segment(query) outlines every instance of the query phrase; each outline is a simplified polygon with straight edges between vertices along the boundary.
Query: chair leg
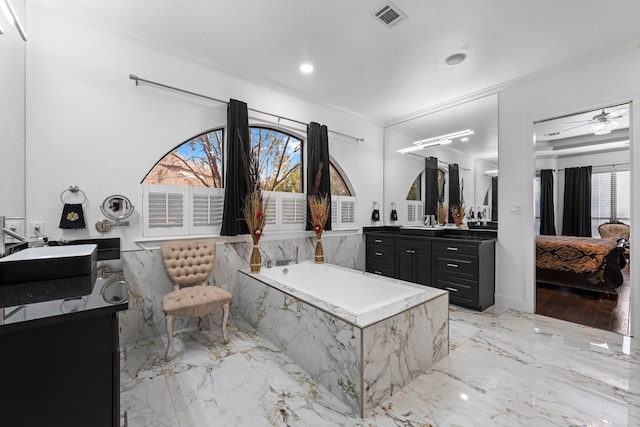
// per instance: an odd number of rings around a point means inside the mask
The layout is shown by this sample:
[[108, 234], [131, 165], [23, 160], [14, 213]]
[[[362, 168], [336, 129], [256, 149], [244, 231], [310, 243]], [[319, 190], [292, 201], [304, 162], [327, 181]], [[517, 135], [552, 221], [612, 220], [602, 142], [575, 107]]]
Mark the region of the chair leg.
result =
[[168, 343], [166, 352], [165, 357], [165, 361], [168, 362], [172, 359], [173, 347], [173, 330], [175, 317], [171, 315], [166, 315], [165, 320], [166, 320], [166, 324]]
[[227, 343], [227, 321], [229, 312], [230, 304], [231, 303], [224, 304], [223, 307], [222, 330], [224, 342]]

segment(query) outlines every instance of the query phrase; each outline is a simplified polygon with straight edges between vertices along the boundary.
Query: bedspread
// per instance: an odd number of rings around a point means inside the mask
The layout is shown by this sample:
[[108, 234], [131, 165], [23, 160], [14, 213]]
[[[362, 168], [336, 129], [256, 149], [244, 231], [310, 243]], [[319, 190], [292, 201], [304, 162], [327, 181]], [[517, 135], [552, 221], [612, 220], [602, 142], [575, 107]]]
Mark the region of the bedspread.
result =
[[617, 242], [612, 240], [593, 238], [565, 236], [536, 236], [536, 264], [538, 268], [562, 271], [569, 271], [579, 273], [593, 273], [604, 267], [607, 255], [617, 246]]

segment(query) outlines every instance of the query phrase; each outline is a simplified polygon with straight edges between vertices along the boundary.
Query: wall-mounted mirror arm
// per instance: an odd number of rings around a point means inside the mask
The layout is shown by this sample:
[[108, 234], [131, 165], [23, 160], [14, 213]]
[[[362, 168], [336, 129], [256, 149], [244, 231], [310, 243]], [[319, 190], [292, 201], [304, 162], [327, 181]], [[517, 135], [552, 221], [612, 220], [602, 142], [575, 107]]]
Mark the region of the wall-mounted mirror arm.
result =
[[120, 195], [114, 195], [106, 198], [100, 208], [102, 212], [108, 219], [104, 219], [96, 223], [96, 229], [101, 232], [105, 232], [110, 231], [113, 226], [127, 226], [130, 224], [128, 220], [124, 221], [134, 212], [134, 207], [131, 202], [127, 197]]

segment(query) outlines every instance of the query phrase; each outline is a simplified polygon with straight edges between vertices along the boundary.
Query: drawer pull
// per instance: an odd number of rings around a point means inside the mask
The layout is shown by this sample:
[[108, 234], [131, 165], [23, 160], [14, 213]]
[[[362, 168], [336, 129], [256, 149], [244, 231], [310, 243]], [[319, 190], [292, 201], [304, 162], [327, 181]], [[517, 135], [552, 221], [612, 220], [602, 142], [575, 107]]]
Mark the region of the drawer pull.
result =
[[447, 290], [453, 292], [457, 292], [458, 290], [458, 289], [450, 287], [446, 287]]
[[380, 252], [374, 252], [374, 255], [378, 256], [382, 256], [383, 254]]
[[447, 250], [452, 251], [457, 251], [460, 249], [456, 247], [447, 247]]
[[381, 243], [384, 241], [381, 239], [374, 239], [374, 242], [377, 243]]
[[415, 253], [415, 250], [412, 250], [408, 249], [407, 248], [406, 253], [410, 253], [411, 254]]
[[374, 269], [373, 273], [378, 275], [382, 275], [382, 272], [375, 270]]
[[447, 263], [446, 266], [448, 267], [457, 268], [460, 266], [457, 264]]

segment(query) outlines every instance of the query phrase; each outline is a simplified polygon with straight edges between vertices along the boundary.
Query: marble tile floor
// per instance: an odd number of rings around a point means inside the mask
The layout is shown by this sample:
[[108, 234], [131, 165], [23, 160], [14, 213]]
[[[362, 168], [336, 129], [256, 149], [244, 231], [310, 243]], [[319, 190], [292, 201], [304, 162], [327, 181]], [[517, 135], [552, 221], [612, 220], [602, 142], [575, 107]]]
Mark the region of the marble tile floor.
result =
[[165, 336], [124, 349], [121, 364], [121, 407], [129, 427], [146, 426], [206, 427], [211, 426], [421, 426], [640, 426], [640, 347], [637, 340], [612, 333], [538, 315], [523, 314], [494, 307], [481, 313], [450, 306], [450, 354], [425, 373], [406, 386], [364, 419], [354, 416], [337, 398], [316, 383], [296, 364], [239, 319], [229, 319], [229, 344], [222, 344], [220, 328], [176, 334], [174, 361], [164, 363]]

